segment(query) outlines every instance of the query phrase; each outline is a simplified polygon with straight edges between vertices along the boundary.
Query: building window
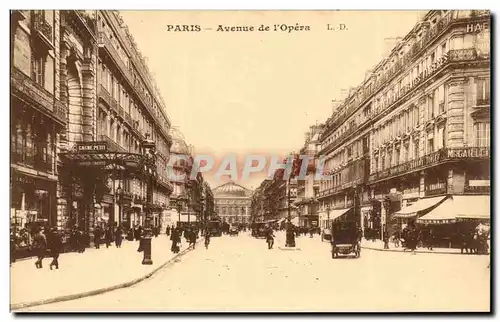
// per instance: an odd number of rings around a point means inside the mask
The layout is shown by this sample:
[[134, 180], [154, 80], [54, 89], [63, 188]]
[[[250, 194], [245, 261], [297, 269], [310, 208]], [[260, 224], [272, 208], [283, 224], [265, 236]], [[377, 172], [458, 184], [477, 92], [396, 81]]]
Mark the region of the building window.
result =
[[489, 104], [490, 94], [490, 79], [488, 78], [479, 78], [477, 79], [476, 80], [476, 101], [477, 105], [480, 105]]
[[490, 147], [490, 123], [488, 122], [479, 122], [474, 124], [474, 127], [476, 146], [481, 147]]
[[445, 41], [441, 46], [441, 55], [445, 55], [447, 52], [447, 45]]
[[45, 63], [45, 58], [42, 56], [35, 56], [33, 62], [33, 78], [38, 85], [44, 86], [45, 73], [44, 69]]
[[428, 102], [427, 116], [427, 120], [433, 119], [434, 117], [434, 100], [432, 96], [428, 96], [427, 102]]
[[419, 157], [419, 141], [417, 140], [415, 140], [414, 143], [413, 155], [414, 159], [420, 158]]
[[445, 144], [444, 129], [444, 127], [440, 127], [438, 128], [436, 145], [437, 150], [444, 148]]
[[427, 154], [429, 154], [433, 152], [434, 152], [434, 139], [435, 138], [431, 137], [429, 139], [428, 137], [427, 144]]
[[438, 114], [441, 114], [445, 112], [445, 96], [444, 85], [440, 85], [436, 90], [436, 94], [438, 107]]

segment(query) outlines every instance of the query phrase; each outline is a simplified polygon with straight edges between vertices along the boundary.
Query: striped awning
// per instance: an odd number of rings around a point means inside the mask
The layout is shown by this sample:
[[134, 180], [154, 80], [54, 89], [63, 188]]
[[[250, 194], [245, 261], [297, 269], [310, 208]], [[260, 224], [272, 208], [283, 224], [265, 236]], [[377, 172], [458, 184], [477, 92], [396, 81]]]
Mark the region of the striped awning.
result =
[[424, 216], [423, 216], [416, 221], [419, 223], [438, 224], [451, 223], [462, 220], [490, 220], [490, 196], [452, 196], [437, 207]]

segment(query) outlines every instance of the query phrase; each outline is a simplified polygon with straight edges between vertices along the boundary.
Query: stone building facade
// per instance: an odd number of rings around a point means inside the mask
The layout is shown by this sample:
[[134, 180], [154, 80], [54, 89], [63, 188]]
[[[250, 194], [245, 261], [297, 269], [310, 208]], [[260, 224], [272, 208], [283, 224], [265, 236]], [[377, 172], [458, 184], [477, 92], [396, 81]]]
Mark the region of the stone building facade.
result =
[[[326, 122], [321, 138], [320, 155], [326, 157], [325, 169], [333, 178], [320, 182], [319, 197], [322, 213], [331, 208], [330, 219], [352, 214], [361, 225], [381, 232], [399, 221], [399, 224], [411, 222], [432, 209], [445, 199], [458, 195], [467, 195], [472, 203], [476, 194], [489, 196], [490, 130], [490, 82], [489, 29], [490, 15], [488, 11], [461, 11], [439, 10], [429, 12], [393, 49], [387, 57], [368, 73], [364, 82], [351, 90], [347, 98]], [[489, 209], [480, 209], [486, 213], [489, 217]]]
[[163, 214], [169, 206], [169, 197], [173, 188], [167, 177], [167, 167], [172, 139], [169, 133], [170, 123], [164, 102], [143, 58], [119, 13], [115, 11], [49, 10], [16, 10], [11, 13], [12, 36], [11, 47], [12, 68], [11, 73], [11, 138], [12, 174], [11, 178], [13, 226], [20, 227], [28, 223], [40, 222], [66, 230], [75, 226], [91, 235], [95, 225], [113, 224], [122, 225], [126, 228], [136, 224], [162, 226]]

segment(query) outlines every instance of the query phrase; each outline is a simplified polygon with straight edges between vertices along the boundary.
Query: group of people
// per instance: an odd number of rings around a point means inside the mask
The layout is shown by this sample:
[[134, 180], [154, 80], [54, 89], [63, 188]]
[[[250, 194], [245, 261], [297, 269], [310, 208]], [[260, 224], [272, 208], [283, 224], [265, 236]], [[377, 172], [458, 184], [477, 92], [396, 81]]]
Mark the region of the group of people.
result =
[[52, 261], [49, 266], [52, 271], [53, 266], [54, 267], [59, 270], [59, 261], [58, 263], [59, 256], [62, 250], [62, 238], [55, 228], [47, 229], [49, 228], [35, 228], [32, 246], [33, 251], [37, 258], [35, 265], [37, 269], [43, 268], [43, 260], [47, 254], [47, 250], [49, 250], [49, 253], [52, 258]]
[[[198, 237], [200, 233], [199, 229], [192, 227], [180, 228], [182, 227], [173, 228], [167, 227], [166, 234], [167, 232], [167, 236], [170, 235], [170, 240], [172, 241], [171, 250], [174, 253], [179, 253], [182, 236], [188, 242], [190, 247], [195, 248]], [[209, 230], [205, 230], [203, 235], [205, 239], [204, 242], [207, 249], [210, 241], [211, 234]]]
[[[395, 248], [402, 247], [405, 251], [409, 250], [415, 253], [417, 248], [422, 247], [432, 251], [436, 243], [437, 238], [432, 228], [427, 225], [419, 226], [414, 224], [410, 224], [401, 229], [396, 229], [391, 236], [387, 231], [384, 231], [383, 237], [384, 249], [389, 249], [389, 243], [392, 239]], [[461, 227], [457, 233], [450, 236], [449, 241], [452, 245], [459, 245], [461, 249], [461, 253], [472, 254], [488, 254], [488, 245], [489, 229], [479, 229], [480, 225], [477, 227]], [[370, 234], [365, 231], [365, 236], [367, 240], [374, 240], [378, 237]], [[371, 231], [377, 232], [375, 229]]]

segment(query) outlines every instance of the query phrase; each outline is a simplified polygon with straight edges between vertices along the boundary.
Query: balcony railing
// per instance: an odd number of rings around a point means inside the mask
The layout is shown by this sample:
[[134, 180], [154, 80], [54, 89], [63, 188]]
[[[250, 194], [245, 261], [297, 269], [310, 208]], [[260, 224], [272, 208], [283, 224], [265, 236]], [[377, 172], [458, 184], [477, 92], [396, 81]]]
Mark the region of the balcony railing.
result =
[[22, 93], [24, 97], [28, 99], [38, 106], [41, 106], [43, 110], [63, 124], [67, 124], [67, 117], [68, 109], [65, 105], [55, 98], [53, 94], [49, 92], [39, 84], [15, 67], [12, 67], [11, 72], [11, 85], [15, 91]]
[[133, 86], [134, 82], [129, 70], [128, 66], [126, 66], [124, 62], [114, 46], [104, 32], [99, 32], [98, 37], [98, 44], [100, 48], [104, 48], [108, 51], [109, 55], [113, 60], [119, 69], [131, 86]]
[[486, 98], [478, 98], [476, 102], [476, 105], [479, 106], [485, 106], [490, 105], [490, 98], [488, 97]]
[[490, 159], [490, 147], [468, 147], [466, 148], [444, 148], [419, 158], [392, 167], [372, 174], [370, 175], [369, 180], [371, 182], [386, 178], [420, 170], [427, 167], [438, 164], [442, 162], [454, 160], [473, 159]]
[[34, 29], [42, 35], [45, 39], [43, 39], [48, 45], [52, 46], [53, 44], [53, 29], [52, 27], [45, 19], [43, 12], [38, 12], [34, 14], [33, 22], [34, 24]]

